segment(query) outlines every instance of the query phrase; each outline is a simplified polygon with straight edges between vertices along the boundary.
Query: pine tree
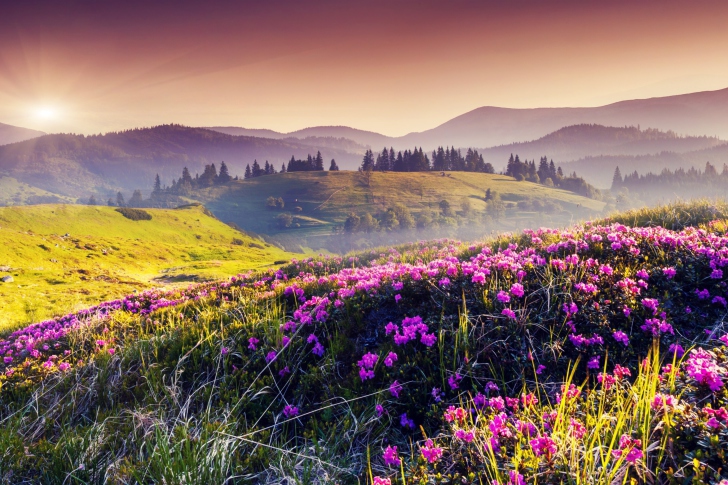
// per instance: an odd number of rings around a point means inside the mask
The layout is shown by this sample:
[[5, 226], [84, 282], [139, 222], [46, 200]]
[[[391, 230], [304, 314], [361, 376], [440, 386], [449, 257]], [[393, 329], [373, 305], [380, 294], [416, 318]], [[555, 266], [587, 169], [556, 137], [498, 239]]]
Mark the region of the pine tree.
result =
[[362, 161], [361, 168], [362, 171], [370, 171], [374, 169], [375, 163], [373, 153], [369, 148], [365, 153], [364, 157]]
[[88, 201], [88, 205], [97, 205], [97, 201], [94, 195], [91, 195]]
[[138, 189], [133, 192], [133, 194], [131, 198], [130, 197], [129, 206], [132, 207], [139, 207], [143, 206], [144, 202], [143, 201], [143, 197], [141, 191]]
[[616, 190], [623, 185], [624, 180], [623, 179], [619, 167], [617, 166], [614, 172], [611, 190]]
[[286, 166], [284, 162], [281, 167], [280, 173], [286, 173]]
[[335, 161], [335, 159], [332, 159], [331, 162], [330, 166], [329, 171], [339, 171], [339, 168]]
[[264, 167], [264, 172], [262, 172], [266, 175], [269, 175], [270, 173], [270, 167], [271, 169], [269, 162], [266, 160]]
[[255, 158], [252, 168], [252, 177], [258, 177], [262, 175], [262, 170], [256, 159]]
[[252, 176], [251, 167], [250, 169], [250, 164], [247, 164], [246, 167], [244, 175], [244, 179], [250, 179]]
[[116, 200], [116, 205], [119, 207], [125, 207], [126, 205], [125, 200], [123, 195], [120, 191], [117, 193]]
[[161, 181], [159, 175], [160, 174], [156, 174], [152, 193], [153, 196], [159, 195], [161, 192]]
[[317, 171], [323, 171], [324, 169], [324, 164], [322, 156], [320, 152], [321, 151], [318, 151], [314, 162], [314, 170]]
[[218, 178], [218, 183], [220, 184], [224, 184], [230, 181], [232, 178], [229, 173], [229, 169], [224, 161], [222, 161], [221, 164], [219, 173]]
[[190, 184], [191, 187], [192, 182], [192, 178], [189, 171], [187, 167], [184, 167], [183, 170], [182, 176], [182, 180], [181, 180], [183, 183], [186, 182]]
[[112, 198], [109, 198], [107, 202], [107, 206], [108, 206], [112, 207], [116, 205], [115, 204]]

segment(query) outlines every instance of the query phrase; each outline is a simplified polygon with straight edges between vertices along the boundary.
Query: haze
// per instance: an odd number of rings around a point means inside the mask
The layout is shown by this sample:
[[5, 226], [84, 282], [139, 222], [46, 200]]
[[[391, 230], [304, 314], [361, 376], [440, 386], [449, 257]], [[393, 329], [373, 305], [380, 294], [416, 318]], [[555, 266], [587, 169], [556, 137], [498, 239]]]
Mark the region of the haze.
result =
[[354, 2], [328, 1], [300, 2], [277, 0], [264, 2], [159, 2], [123, 1], [18, 2], [4, 5], [0, 23], [0, 118], [3, 122], [46, 131], [90, 133], [172, 122], [198, 126], [230, 125], [290, 131], [312, 125], [347, 125], [395, 136], [430, 128], [464, 112], [485, 105], [522, 108], [544, 106], [594, 106], [628, 98], [657, 96], [728, 87], [728, 64], [721, 62], [728, 39], [724, 23], [728, 10], [726, 2], [506, 2], [484, 1], [426, 2], [409, 0]]

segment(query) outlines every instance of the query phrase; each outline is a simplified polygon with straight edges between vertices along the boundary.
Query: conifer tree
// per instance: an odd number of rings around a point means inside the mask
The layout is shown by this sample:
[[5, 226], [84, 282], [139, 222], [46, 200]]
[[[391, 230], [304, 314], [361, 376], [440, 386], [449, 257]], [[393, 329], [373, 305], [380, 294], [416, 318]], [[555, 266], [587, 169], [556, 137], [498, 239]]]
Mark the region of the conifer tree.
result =
[[615, 169], [612, 183], [611, 190], [615, 190], [622, 186], [623, 184], [623, 179], [618, 165]]
[[255, 158], [252, 168], [252, 177], [258, 177], [262, 175], [262, 170], [256, 159]]
[[222, 161], [221, 164], [219, 173], [218, 178], [218, 183], [223, 184], [229, 182], [232, 178], [229, 173], [229, 169], [224, 161]]
[[119, 191], [117, 194], [116, 199], [116, 205], [119, 207], [125, 207], [126, 205], [124, 197], [122, 193], [122, 192]]
[[284, 162], [281, 167], [280, 173], [286, 173], [286, 166]]
[[321, 151], [318, 151], [314, 161], [314, 165], [313, 169], [316, 171], [323, 171], [324, 169], [324, 164], [322, 156], [320, 152]]
[[183, 167], [182, 179], [182, 183], [186, 182], [190, 184], [191, 187], [193, 180], [187, 167]]
[[337, 164], [336, 163], [335, 159], [332, 159], [330, 165], [329, 171], [339, 171], [339, 168]]
[[375, 162], [372, 150], [367, 149], [362, 161], [361, 168], [362, 171], [370, 171], [374, 169]]
[[129, 201], [129, 206], [132, 207], [139, 207], [143, 206], [143, 197], [141, 191], [137, 188], [133, 193], [133, 194]]
[[247, 164], [246, 167], [244, 175], [244, 179], [250, 179], [252, 176], [251, 167], [250, 169], [250, 164]]
[[155, 196], [160, 194], [161, 192], [161, 181], [159, 175], [160, 174], [156, 174], [152, 193]]

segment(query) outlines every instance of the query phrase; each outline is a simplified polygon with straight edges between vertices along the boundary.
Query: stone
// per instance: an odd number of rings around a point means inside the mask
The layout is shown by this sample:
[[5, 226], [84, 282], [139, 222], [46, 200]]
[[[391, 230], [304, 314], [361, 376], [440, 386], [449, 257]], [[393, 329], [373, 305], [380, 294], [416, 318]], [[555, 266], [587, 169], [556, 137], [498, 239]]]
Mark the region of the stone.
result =
[[5, 283], [10, 283], [14, 281], [14, 279], [12, 276], [9, 275], [2, 277], [0, 280], [1, 281]]

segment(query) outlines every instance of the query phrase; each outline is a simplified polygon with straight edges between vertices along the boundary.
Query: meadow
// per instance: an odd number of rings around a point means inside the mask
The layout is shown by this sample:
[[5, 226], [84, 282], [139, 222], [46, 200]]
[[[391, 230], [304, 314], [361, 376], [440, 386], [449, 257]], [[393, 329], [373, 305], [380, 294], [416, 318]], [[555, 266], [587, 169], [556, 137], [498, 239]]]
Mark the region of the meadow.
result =
[[77, 310], [105, 300], [120, 297], [130, 292], [220, 278], [243, 270], [266, 267], [276, 261], [285, 262], [293, 255], [238, 231], [216, 219], [200, 205], [194, 205], [174, 210], [145, 209], [153, 219], [136, 221], [126, 218], [112, 207], [68, 205], [38, 205], [0, 208], [0, 277], [11, 276], [14, 281], [0, 284], [0, 331]]
[[7, 483], [247, 483], [488, 484], [727, 483], [728, 417], [728, 337], [725, 323], [728, 252], [728, 205], [705, 202], [642, 210], [568, 228], [531, 230], [472, 243], [438, 240], [352, 254], [293, 260], [285, 266], [173, 290], [142, 292], [20, 329], [0, 341], [3, 358], [0, 377], [0, 477]]

